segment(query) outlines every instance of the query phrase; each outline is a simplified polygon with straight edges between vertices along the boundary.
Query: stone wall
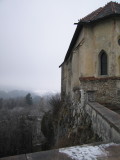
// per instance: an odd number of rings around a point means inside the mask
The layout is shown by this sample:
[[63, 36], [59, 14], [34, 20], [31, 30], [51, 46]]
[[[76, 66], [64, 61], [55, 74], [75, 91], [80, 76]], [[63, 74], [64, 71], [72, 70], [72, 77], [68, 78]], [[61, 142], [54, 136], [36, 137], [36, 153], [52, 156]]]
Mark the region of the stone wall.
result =
[[[102, 104], [103, 102], [109, 104], [119, 105], [120, 101], [119, 92], [119, 78], [114, 77], [108, 78], [102, 78], [96, 79], [92, 77], [90, 78], [86, 80], [81, 79], [81, 81], [82, 89], [78, 89], [74, 90], [74, 96], [72, 100], [72, 103], [67, 106], [67, 107], [62, 110], [67, 111], [65, 112], [61, 112], [61, 116], [59, 125], [59, 140], [58, 142], [59, 146], [61, 141], [63, 137], [63, 135], [68, 142], [71, 141], [72, 136], [72, 140], [76, 143], [72, 143], [72, 145], [76, 144], [75, 145], [83, 143], [89, 143], [95, 141], [99, 141], [103, 140], [105, 142], [111, 142], [120, 143], [120, 115], [112, 111], [100, 104], [94, 101], [99, 100]], [[103, 96], [102, 93], [106, 92]], [[90, 136], [91, 133], [94, 136]], [[108, 97], [108, 102], [107, 100]], [[74, 134], [74, 139], [73, 137]], [[85, 139], [86, 136], [86, 141]], [[101, 97], [100, 96], [101, 93]]]
[[55, 143], [54, 148], [58, 148], [70, 146], [77, 145], [92, 143], [103, 140], [95, 133], [94, 132], [92, 126], [92, 122], [90, 117], [84, 110], [82, 106], [80, 101], [77, 101], [78, 95], [78, 93], [74, 93], [77, 95], [77, 98], [72, 102], [69, 100], [65, 102], [64, 101], [64, 105], [61, 111], [60, 112], [59, 116], [57, 117], [58, 121], [57, 126], [54, 126], [54, 131], [56, 136], [55, 137]]
[[99, 104], [95, 102], [88, 102], [86, 106], [85, 107], [86, 112], [88, 113], [91, 118], [92, 122], [92, 127], [94, 131], [94, 133], [98, 134], [100, 138], [101, 137], [104, 141], [105, 142], [111, 142], [120, 143], [120, 115], [114, 112]]
[[95, 93], [95, 101], [103, 104], [115, 106], [120, 106], [120, 77], [109, 77], [103, 78], [105, 77], [98, 78], [90, 77], [86, 77], [84, 78], [80, 78], [81, 85], [81, 89], [83, 89], [85, 91], [94, 91]]

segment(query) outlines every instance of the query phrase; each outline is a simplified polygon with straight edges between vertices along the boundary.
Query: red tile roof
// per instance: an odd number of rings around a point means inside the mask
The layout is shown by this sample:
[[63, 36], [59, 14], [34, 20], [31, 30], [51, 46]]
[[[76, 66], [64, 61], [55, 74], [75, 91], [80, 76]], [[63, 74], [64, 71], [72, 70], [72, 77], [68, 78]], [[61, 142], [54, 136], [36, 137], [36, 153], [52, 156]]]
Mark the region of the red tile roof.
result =
[[96, 21], [100, 21], [100, 20], [114, 16], [119, 16], [120, 18], [120, 4], [116, 2], [111, 2], [107, 3], [104, 7], [101, 7], [91, 13], [85, 17], [80, 20], [77, 24], [77, 27], [74, 34], [71, 42], [66, 55], [64, 61], [60, 66], [61, 67], [64, 62], [68, 60], [66, 59], [68, 59], [75, 44], [80, 32], [81, 32], [82, 29], [84, 24], [87, 23], [89, 24]]

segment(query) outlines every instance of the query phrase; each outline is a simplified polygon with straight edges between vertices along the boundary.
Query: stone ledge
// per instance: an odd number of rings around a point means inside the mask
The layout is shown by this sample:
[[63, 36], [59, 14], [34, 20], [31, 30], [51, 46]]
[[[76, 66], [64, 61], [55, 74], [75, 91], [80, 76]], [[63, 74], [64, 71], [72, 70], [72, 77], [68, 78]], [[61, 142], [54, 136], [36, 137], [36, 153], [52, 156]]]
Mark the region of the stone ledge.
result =
[[111, 110], [96, 102], [89, 102], [88, 105], [89, 105], [97, 112], [98, 112], [99, 115], [101, 115], [101, 117], [105, 119], [110, 125], [112, 127], [116, 129], [116, 132], [117, 130], [120, 134], [120, 115], [116, 113], [113, 111], [111, 111]]
[[111, 77], [106, 77], [108, 76], [104, 77], [105, 76], [101, 77], [80, 77], [79, 80], [82, 81], [100, 81], [113, 80], [120, 80], [120, 77], [115, 76]]

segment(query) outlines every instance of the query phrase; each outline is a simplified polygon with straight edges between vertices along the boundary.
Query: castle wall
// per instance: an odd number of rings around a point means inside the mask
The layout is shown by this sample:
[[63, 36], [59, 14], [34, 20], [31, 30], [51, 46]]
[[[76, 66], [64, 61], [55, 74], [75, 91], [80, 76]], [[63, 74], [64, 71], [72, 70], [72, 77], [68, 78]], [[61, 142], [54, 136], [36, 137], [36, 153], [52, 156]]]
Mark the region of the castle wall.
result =
[[[119, 88], [119, 80], [115, 81], [114, 82], [109, 80], [110, 81], [104, 82], [104, 81], [87, 82], [79, 81], [79, 76], [80, 78], [85, 77], [93, 77], [97, 78], [97, 77], [101, 78], [106, 77], [113, 77], [120, 76], [120, 45], [118, 44], [118, 40], [120, 37], [120, 21], [117, 17], [112, 19], [108, 19], [95, 23], [87, 25], [84, 25], [82, 30], [75, 45], [69, 58], [63, 65], [62, 68], [62, 90], [66, 95], [70, 95], [73, 99], [73, 97], [75, 90], [83, 88], [93, 90], [97, 90], [97, 96], [101, 96], [96, 99], [100, 102], [106, 101], [106, 97], [108, 102], [109, 103], [114, 102], [116, 103], [114, 99], [118, 100], [117, 96], [119, 95], [115, 94], [118, 92]], [[100, 75], [100, 64], [99, 55], [101, 51], [102, 49], [106, 52], [108, 60], [108, 74], [103, 76], [104, 75]], [[101, 90], [100, 86], [101, 84], [102, 88]]]
[[81, 84], [81, 88], [85, 91], [95, 91], [95, 101], [100, 103], [105, 104], [109, 106], [110, 105], [114, 107], [116, 106], [120, 106], [120, 78], [114, 77], [108, 78], [110, 77], [106, 78], [100, 78], [89, 77], [85, 78], [80, 78]]
[[119, 37], [120, 33], [119, 31], [116, 32], [116, 30], [119, 30], [119, 24], [120, 24], [119, 20], [115, 19], [110, 19], [102, 21], [101, 21], [91, 25], [88, 25], [84, 26], [85, 30], [85, 38], [84, 49], [80, 52], [83, 64], [82, 63], [80, 64], [82, 67], [82, 72], [80, 73], [80, 77], [88, 77], [93, 76], [97, 77], [101, 75], [99, 73], [100, 68], [99, 61], [99, 54], [101, 50], [103, 50], [107, 53], [108, 59], [108, 75], [106, 76], [114, 76], [118, 75], [117, 73], [118, 63], [117, 56], [120, 55], [119, 49], [120, 51], [120, 47], [118, 44], [118, 38], [116, 37]]
[[79, 74], [80, 66], [79, 68], [80, 61], [80, 57], [79, 59], [80, 53], [79, 55], [80, 51], [79, 50], [82, 45], [83, 45], [84, 41], [84, 30], [82, 30], [82, 31], [77, 42], [76, 43], [76, 44], [73, 49], [71, 55], [67, 61], [67, 62], [64, 63], [61, 68], [62, 68], [62, 74], [61, 78], [62, 76], [61, 84], [62, 82], [61, 91], [63, 96], [66, 95], [74, 96], [73, 95], [74, 89], [78, 88], [80, 86], [79, 77], [80, 75]]

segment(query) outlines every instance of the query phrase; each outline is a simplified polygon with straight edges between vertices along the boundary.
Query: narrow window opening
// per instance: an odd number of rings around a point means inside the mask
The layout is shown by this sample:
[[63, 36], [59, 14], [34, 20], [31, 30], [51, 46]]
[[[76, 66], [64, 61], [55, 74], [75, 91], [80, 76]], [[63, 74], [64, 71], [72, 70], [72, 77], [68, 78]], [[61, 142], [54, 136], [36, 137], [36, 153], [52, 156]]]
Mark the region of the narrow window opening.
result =
[[107, 55], [103, 50], [100, 54], [100, 75], [107, 75]]

